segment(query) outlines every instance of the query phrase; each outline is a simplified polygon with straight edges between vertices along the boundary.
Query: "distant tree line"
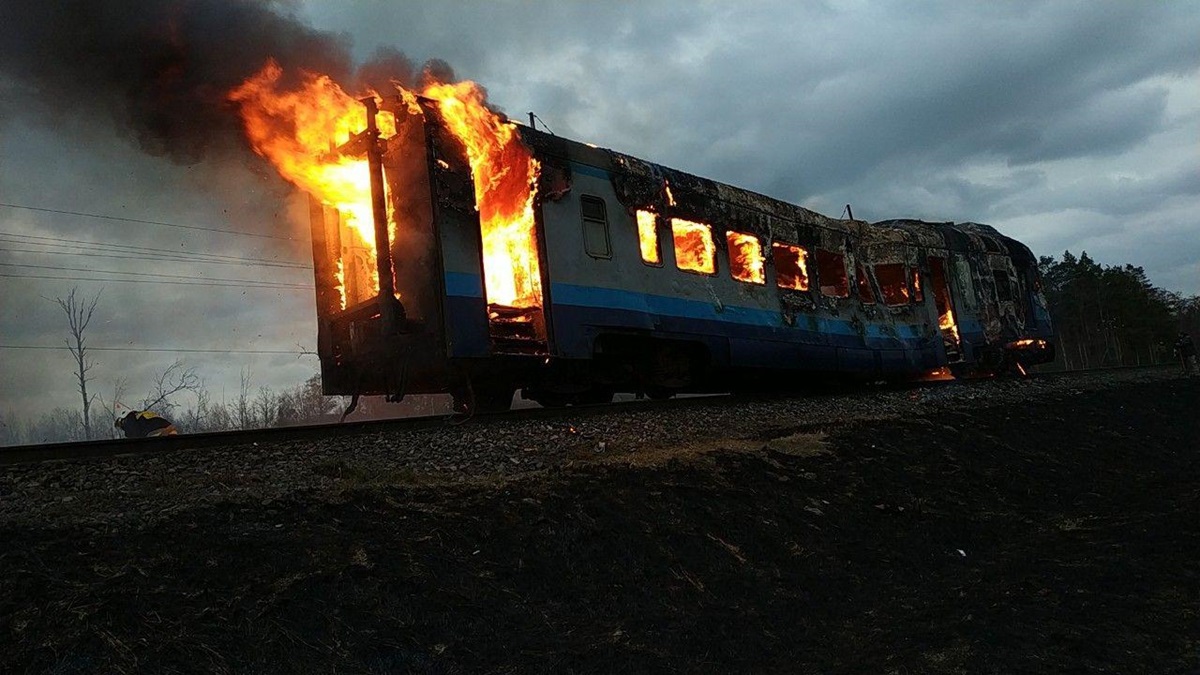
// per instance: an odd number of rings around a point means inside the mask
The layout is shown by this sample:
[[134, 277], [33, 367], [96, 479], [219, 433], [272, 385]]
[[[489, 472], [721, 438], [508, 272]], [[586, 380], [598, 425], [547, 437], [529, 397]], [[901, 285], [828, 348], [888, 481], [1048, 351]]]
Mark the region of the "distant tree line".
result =
[[[19, 419], [10, 413], [0, 412], [0, 446], [88, 440], [89, 426], [92, 439], [120, 438], [122, 433], [113, 422], [130, 409], [152, 410], [170, 419], [182, 434], [337, 422], [348, 401], [344, 396], [324, 396], [319, 374], [315, 374], [299, 385], [278, 392], [266, 386], [254, 387], [250, 370], [242, 370], [239, 390], [232, 398], [216, 400], [195, 371], [176, 361], [156, 375], [145, 396], [127, 401], [128, 384], [122, 379], [114, 383], [111, 391], [97, 395], [97, 404], [90, 407], [91, 419], [86, 427], [79, 407], [56, 407], [32, 419]], [[381, 397], [364, 397], [354, 415], [355, 420], [367, 417], [394, 417], [435, 414], [449, 409], [447, 403], [436, 397], [410, 397], [399, 404], [385, 404]]]
[[1078, 258], [1067, 250], [1060, 261], [1046, 255], [1039, 259], [1039, 269], [1057, 340], [1059, 365], [1067, 370], [1122, 365], [1145, 365], [1170, 362], [1174, 358], [1173, 346], [1179, 331], [1187, 331], [1200, 340], [1200, 296], [1187, 297], [1154, 286], [1147, 277], [1143, 268], [1128, 264], [1109, 266], [1098, 264], [1084, 251]]
[[[19, 420], [10, 414], [0, 414], [0, 445], [87, 440], [90, 432], [91, 438], [119, 438], [122, 434], [113, 422], [130, 409], [152, 410], [172, 420], [181, 433], [188, 433], [307, 424], [327, 421], [342, 408], [341, 398], [322, 395], [319, 375], [315, 375], [303, 384], [281, 392], [276, 392], [265, 386], [252, 391], [248, 371], [243, 371], [242, 388], [232, 400], [216, 401], [193, 370], [175, 361], [159, 375], [146, 396], [125, 403], [127, 384], [123, 381], [115, 382], [111, 393], [98, 395], [100, 406], [92, 406], [89, 411], [91, 418], [86, 424], [80, 408], [57, 407], [33, 419]], [[190, 393], [191, 402], [186, 405], [179, 403], [184, 392]]]

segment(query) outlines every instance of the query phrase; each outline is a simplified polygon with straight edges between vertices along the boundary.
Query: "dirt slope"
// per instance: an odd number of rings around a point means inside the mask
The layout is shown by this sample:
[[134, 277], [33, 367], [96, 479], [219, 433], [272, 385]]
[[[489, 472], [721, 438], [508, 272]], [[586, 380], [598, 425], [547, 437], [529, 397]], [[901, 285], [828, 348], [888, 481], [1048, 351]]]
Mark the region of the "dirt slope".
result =
[[149, 528], [108, 531], [91, 526], [41, 529], [0, 525], [0, 672], [520, 672], [855, 672], [932, 673], [1196, 672], [1200, 660], [1200, 381], [1172, 380], [902, 421], [863, 422], [818, 433], [763, 429], [761, 441], [736, 440], [593, 461], [533, 478], [452, 485], [364, 480], [335, 500], [306, 493], [256, 506], [221, 504], [185, 511]]

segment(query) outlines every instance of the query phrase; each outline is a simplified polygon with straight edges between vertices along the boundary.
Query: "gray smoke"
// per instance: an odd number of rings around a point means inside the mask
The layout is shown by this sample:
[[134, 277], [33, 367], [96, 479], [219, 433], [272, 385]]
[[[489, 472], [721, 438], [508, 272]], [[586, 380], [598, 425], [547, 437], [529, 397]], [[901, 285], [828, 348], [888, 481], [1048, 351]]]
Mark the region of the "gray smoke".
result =
[[286, 2], [275, 0], [56, 0], [52, 2], [0, 2], [0, 89], [12, 93], [6, 113], [74, 127], [113, 123], [136, 140], [144, 151], [187, 165], [225, 150], [244, 150], [237, 111], [226, 101], [226, 93], [258, 70], [272, 57], [291, 75], [301, 68], [328, 74], [343, 86], [412, 79], [413, 67], [406, 57], [394, 50], [381, 51], [357, 73], [352, 64], [347, 36], [314, 30], [297, 19]]

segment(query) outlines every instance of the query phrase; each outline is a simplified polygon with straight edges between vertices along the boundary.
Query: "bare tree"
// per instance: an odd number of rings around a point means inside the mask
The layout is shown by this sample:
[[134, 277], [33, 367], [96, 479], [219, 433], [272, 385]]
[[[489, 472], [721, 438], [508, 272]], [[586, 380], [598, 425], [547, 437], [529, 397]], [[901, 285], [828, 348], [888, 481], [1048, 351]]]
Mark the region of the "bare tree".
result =
[[277, 426], [279, 416], [280, 398], [273, 393], [267, 386], [263, 385], [259, 388], [258, 396], [255, 400], [255, 412], [259, 423], [263, 428]]
[[148, 394], [142, 403], [142, 410], [158, 409], [168, 416], [177, 405], [172, 400], [173, 396], [183, 391], [196, 392], [202, 388], [202, 381], [194, 367], [187, 367], [183, 360], [177, 360], [156, 376], [154, 383]]
[[73, 287], [65, 300], [60, 297], [54, 299], [67, 315], [71, 337], [65, 341], [77, 365], [76, 375], [82, 402], [82, 422], [85, 439], [92, 439], [90, 412], [91, 399], [87, 393], [88, 373], [95, 364], [89, 358], [85, 334], [98, 302], [101, 292], [98, 292], [89, 300], [77, 296], [78, 287]]
[[250, 397], [250, 393], [252, 385], [252, 372], [247, 368], [242, 368], [240, 375], [240, 388], [235, 410], [237, 418], [237, 426], [241, 429], [248, 429], [253, 427], [255, 423], [253, 406]]

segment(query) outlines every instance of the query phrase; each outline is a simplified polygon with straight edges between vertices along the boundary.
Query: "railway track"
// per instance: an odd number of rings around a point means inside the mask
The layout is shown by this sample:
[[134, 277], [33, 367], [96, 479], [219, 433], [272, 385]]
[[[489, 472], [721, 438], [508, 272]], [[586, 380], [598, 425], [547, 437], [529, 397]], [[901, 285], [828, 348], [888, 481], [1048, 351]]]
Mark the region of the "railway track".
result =
[[[935, 380], [880, 386], [841, 386], [803, 393], [738, 395], [721, 394], [680, 397], [663, 401], [639, 400], [561, 408], [524, 408], [496, 413], [481, 413], [470, 417], [441, 415], [360, 421], [300, 426], [198, 433], [159, 438], [113, 439], [25, 445], [0, 448], [0, 466], [58, 461], [113, 458], [121, 456], [159, 454], [172, 451], [278, 443], [318, 438], [349, 438], [387, 431], [441, 428], [451, 429], [493, 421], [514, 421], [571, 419], [635, 411], [668, 411], [688, 407], [712, 405], [715, 401], [821, 397], [856, 393], [869, 395], [873, 392], [958, 386], [976, 386], [990, 380]], [[1082, 370], [1033, 373], [1025, 377], [1037, 379], [1087, 376], [1119, 371], [1167, 369], [1174, 366], [1124, 366]]]

